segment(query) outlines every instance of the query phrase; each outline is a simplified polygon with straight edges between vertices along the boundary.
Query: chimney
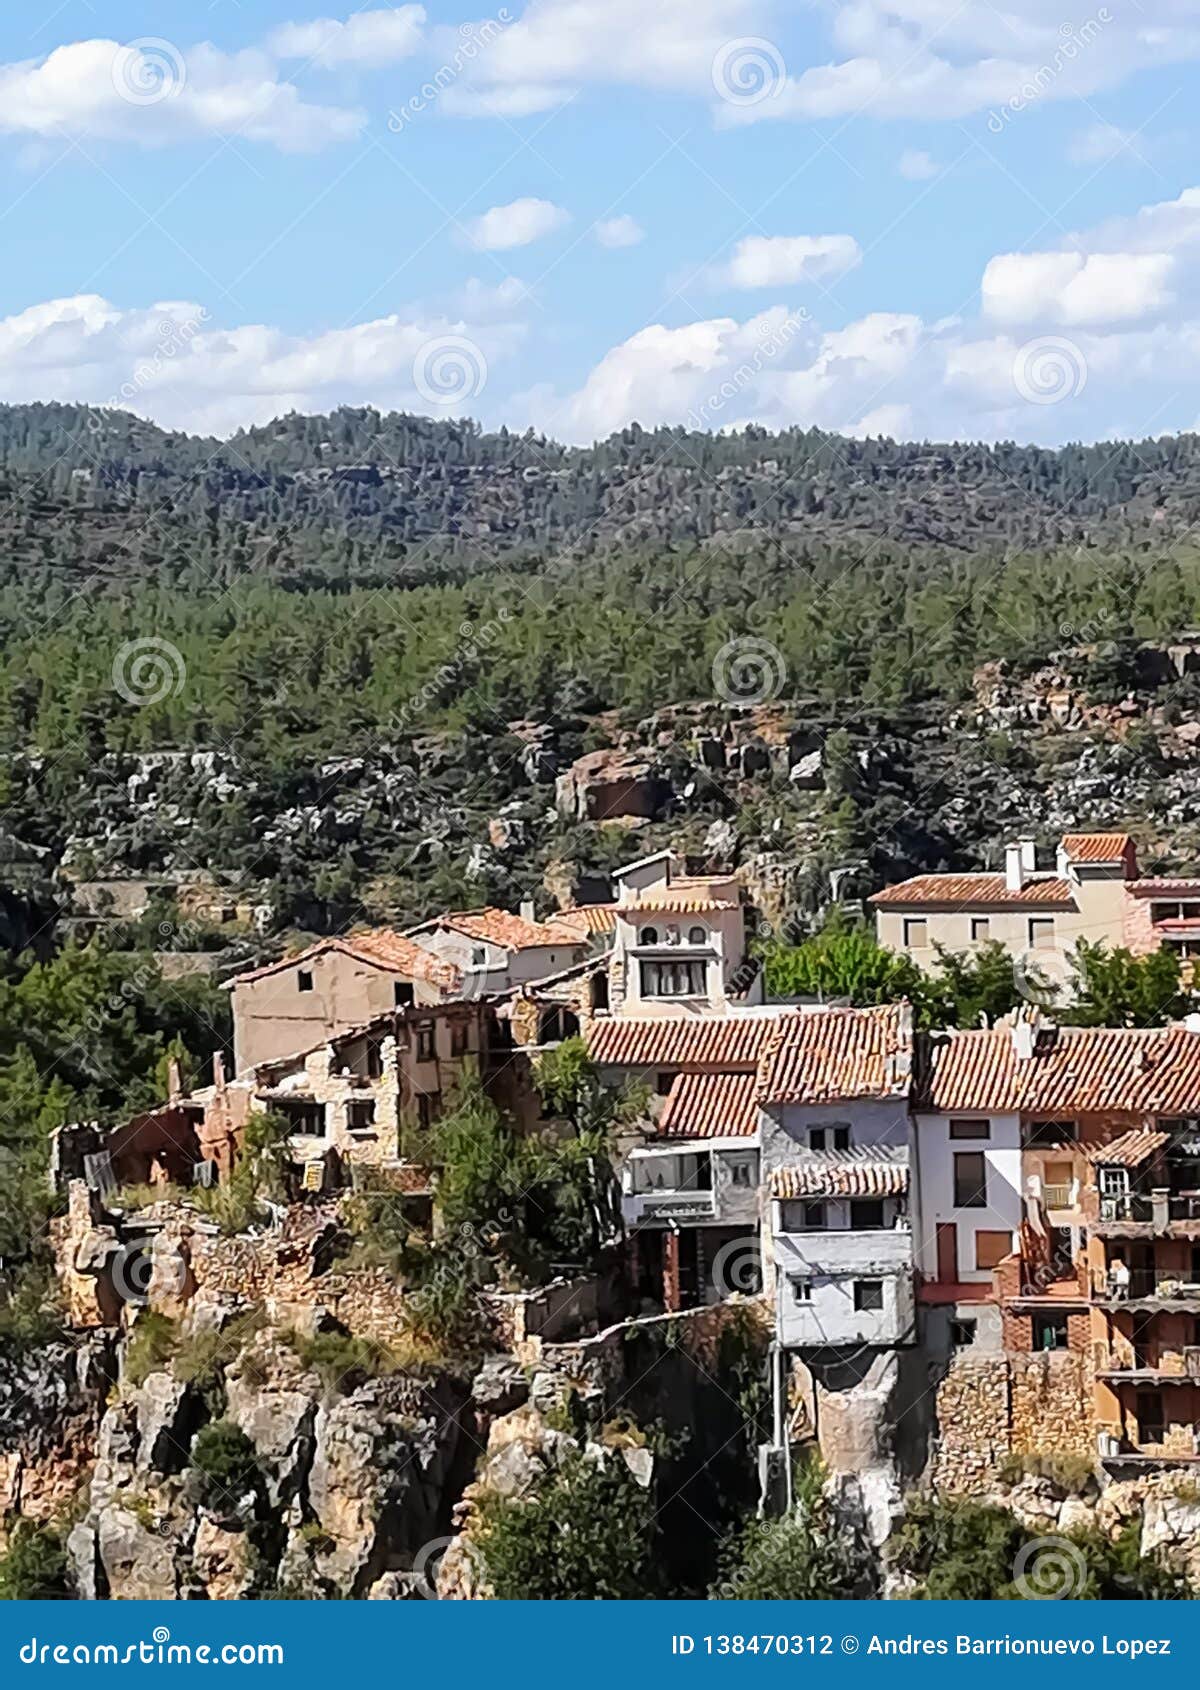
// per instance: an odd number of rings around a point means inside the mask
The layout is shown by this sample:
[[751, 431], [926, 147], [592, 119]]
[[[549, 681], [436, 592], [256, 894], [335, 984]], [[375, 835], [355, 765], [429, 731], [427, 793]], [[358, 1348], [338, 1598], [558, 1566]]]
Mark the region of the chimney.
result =
[[226, 1081], [224, 1058], [223, 1053], [218, 1050], [213, 1053], [212, 1062], [213, 1084], [215, 1092], [219, 1096], [224, 1093]]
[[535, 905], [532, 899], [522, 900], [520, 904], [519, 912], [522, 919], [531, 923], [536, 922]]
[[167, 1069], [167, 1078], [168, 1100], [174, 1102], [180, 1100], [183, 1094], [182, 1076], [179, 1061], [173, 1057], [168, 1060]]
[[1035, 840], [1031, 838], [1022, 838], [1019, 842], [1022, 866], [1027, 876], [1035, 873], [1037, 869], [1036, 844]]
[[1005, 878], [1007, 890], [1015, 892], [1021, 891], [1025, 883], [1025, 868], [1022, 843], [1013, 843], [1005, 847]]
[[1032, 1060], [1034, 1052], [1035, 1028], [1028, 1019], [1019, 1019], [1013, 1023], [1011, 1031], [1012, 1046], [1014, 1058], [1019, 1062]]

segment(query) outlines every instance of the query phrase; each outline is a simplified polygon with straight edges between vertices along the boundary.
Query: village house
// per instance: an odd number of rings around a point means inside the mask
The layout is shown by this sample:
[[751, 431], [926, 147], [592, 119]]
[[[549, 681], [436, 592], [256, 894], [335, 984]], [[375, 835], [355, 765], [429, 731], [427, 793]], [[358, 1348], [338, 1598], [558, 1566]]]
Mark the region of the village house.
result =
[[879, 1008], [800, 1012], [777, 1021], [762, 1056], [757, 1077], [764, 1207], [764, 1270], [775, 1299], [777, 1340], [787, 1350], [821, 1350], [863, 1346], [892, 1348], [916, 1342], [911, 1181], [912, 1146], [908, 1105], [913, 1049], [912, 1015], [908, 1004]]
[[588, 916], [563, 913], [544, 921], [536, 920], [532, 903], [524, 903], [519, 914], [495, 908], [446, 913], [407, 931], [407, 937], [456, 973], [460, 995], [469, 998], [501, 995], [525, 983], [543, 979], [585, 959], [591, 950]]
[[1200, 881], [1141, 877], [1133, 840], [1124, 832], [1064, 835], [1053, 870], [1039, 869], [1034, 840], [1027, 838], [1006, 846], [1003, 872], [919, 875], [875, 894], [870, 900], [875, 909], [879, 944], [908, 956], [923, 969], [936, 966], [938, 949], [964, 954], [989, 942], [998, 942], [1029, 969], [1054, 984], [1066, 983], [1070, 974], [1068, 955], [1081, 940], [1144, 954], [1165, 946], [1188, 958], [1200, 947]]

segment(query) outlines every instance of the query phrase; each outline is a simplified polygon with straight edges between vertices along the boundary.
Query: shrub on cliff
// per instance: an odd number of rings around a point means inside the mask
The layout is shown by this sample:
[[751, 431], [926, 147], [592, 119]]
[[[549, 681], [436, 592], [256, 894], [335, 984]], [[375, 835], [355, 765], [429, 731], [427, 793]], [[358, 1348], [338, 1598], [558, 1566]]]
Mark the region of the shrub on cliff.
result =
[[61, 1530], [52, 1523], [42, 1524], [26, 1519], [16, 1519], [9, 1533], [7, 1550], [0, 1558], [0, 1600], [40, 1600], [69, 1598], [71, 1594], [67, 1581], [67, 1559]]
[[670, 1595], [663, 1589], [656, 1504], [652, 1491], [638, 1484], [623, 1459], [612, 1455], [602, 1464], [581, 1452], [568, 1457], [559, 1470], [528, 1499], [489, 1497], [481, 1503], [481, 1527], [475, 1542], [492, 1592], [500, 1600], [644, 1600]]
[[260, 1470], [255, 1447], [246, 1434], [232, 1421], [220, 1420], [205, 1425], [196, 1436], [191, 1453], [191, 1467], [200, 1476], [203, 1499], [209, 1507], [229, 1509], [258, 1485]]
[[859, 1598], [873, 1595], [875, 1578], [872, 1560], [860, 1539], [835, 1519], [822, 1489], [824, 1475], [818, 1464], [796, 1474], [796, 1505], [790, 1514], [776, 1519], [751, 1518], [723, 1545], [717, 1580], [708, 1592], [711, 1599], [760, 1600], [813, 1600]]

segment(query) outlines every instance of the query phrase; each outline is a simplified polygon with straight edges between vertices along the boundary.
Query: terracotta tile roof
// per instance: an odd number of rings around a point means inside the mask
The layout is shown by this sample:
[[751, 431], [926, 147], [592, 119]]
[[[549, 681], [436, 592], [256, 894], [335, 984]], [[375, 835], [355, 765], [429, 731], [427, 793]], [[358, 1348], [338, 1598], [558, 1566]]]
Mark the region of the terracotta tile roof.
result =
[[902, 1148], [876, 1146], [855, 1148], [839, 1151], [812, 1152], [794, 1165], [773, 1170], [770, 1177], [771, 1197], [787, 1200], [811, 1197], [883, 1197], [900, 1195], [907, 1191], [909, 1182], [907, 1151]]
[[1083, 833], [1065, 835], [1062, 840], [1062, 849], [1072, 861], [1089, 864], [1101, 864], [1122, 862], [1131, 843], [1131, 837], [1126, 833]]
[[560, 911], [555, 919], [557, 923], [567, 924], [572, 927], [579, 926], [590, 935], [609, 933], [615, 931], [616, 911], [616, 904], [594, 904], [574, 907]]
[[383, 928], [355, 932], [345, 936], [323, 939], [301, 951], [235, 976], [225, 984], [227, 988], [262, 978], [333, 951], [367, 962], [412, 979], [420, 979], [448, 991], [457, 991], [461, 985], [461, 973], [450, 962], [437, 958], [406, 936], [391, 929]]
[[974, 874], [928, 874], [914, 877], [873, 894], [869, 902], [878, 905], [982, 906], [1003, 905], [1020, 907], [1054, 905], [1072, 907], [1074, 899], [1073, 888], [1067, 880], [1055, 877], [1044, 877], [1028, 881], [1019, 891], [1008, 889], [1004, 873], [978, 873]]
[[479, 942], [489, 942], [510, 950], [578, 945], [582, 942], [577, 927], [555, 922], [533, 922], [511, 912], [496, 908], [487, 908], [478, 911], [450, 912], [437, 918], [434, 925], [453, 929]]
[[1125, 889], [1128, 894], [1137, 897], [1191, 898], [1200, 897], [1200, 878], [1145, 877], [1126, 882]]
[[1058, 1118], [1108, 1111], [1152, 1116], [1200, 1114], [1200, 1034], [1178, 1027], [1163, 1029], [1047, 1029], [1036, 1036], [1033, 1056], [1017, 1059], [1009, 1029], [958, 1032], [934, 1039], [914, 1096], [914, 1108], [942, 1112], [1018, 1113]]
[[652, 911], [686, 913], [736, 910], [739, 906], [734, 900], [719, 900], [703, 894], [670, 888], [652, 892], [640, 898], [634, 903], [620, 906], [620, 912], [633, 920], [643, 912]]
[[589, 1053], [596, 1065], [641, 1068], [709, 1068], [754, 1070], [779, 1021], [796, 1017], [800, 1012], [788, 1009], [777, 1016], [755, 1014], [666, 1018], [617, 1017], [594, 1020], [586, 1034]]
[[908, 1090], [911, 1061], [911, 1012], [905, 1003], [867, 1009], [835, 1009], [802, 1013], [781, 1023], [763, 1054], [758, 1073], [758, 1098], [763, 1103], [809, 1103], [860, 1098], [903, 1096]]
[[1134, 1168], [1143, 1165], [1170, 1142], [1170, 1134], [1145, 1128], [1138, 1128], [1125, 1133], [1106, 1144], [1089, 1146], [1086, 1151], [1087, 1158], [1091, 1163]]
[[755, 1099], [756, 1077], [753, 1071], [720, 1074], [704, 1073], [680, 1074], [675, 1078], [658, 1123], [659, 1134], [666, 1137], [685, 1138], [753, 1137], [757, 1131], [759, 1110]]

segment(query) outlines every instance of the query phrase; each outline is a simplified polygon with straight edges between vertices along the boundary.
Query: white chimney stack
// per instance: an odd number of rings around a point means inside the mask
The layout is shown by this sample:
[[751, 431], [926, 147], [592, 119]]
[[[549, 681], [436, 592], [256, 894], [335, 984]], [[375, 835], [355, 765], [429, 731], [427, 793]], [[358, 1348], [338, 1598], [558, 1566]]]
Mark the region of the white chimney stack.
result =
[[1036, 843], [1033, 838], [1022, 838], [1019, 842], [1022, 865], [1027, 875], [1035, 874], [1037, 868]]
[[535, 913], [535, 905], [533, 900], [523, 900], [520, 905], [520, 916], [525, 920], [531, 923], [535, 922], [536, 918]]
[[1019, 842], [1007, 845], [1005, 852], [1005, 877], [1007, 890], [1017, 892], [1022, 891], [1025, 881], [1025, 867], [1023, 859], [1023, 846]]
[[1035, 1028], [1027, 1019], [1019, 1019], [1012, 1025], [1012, 1043], [1014, 1056], [1017, 1061], [1027, 1061], [1032, 1059], [1034, 1052]]

